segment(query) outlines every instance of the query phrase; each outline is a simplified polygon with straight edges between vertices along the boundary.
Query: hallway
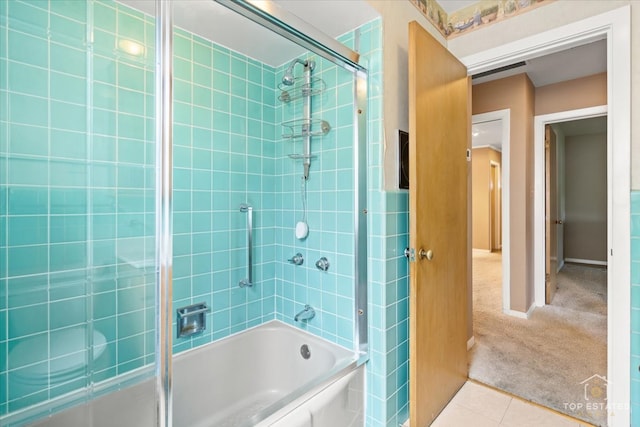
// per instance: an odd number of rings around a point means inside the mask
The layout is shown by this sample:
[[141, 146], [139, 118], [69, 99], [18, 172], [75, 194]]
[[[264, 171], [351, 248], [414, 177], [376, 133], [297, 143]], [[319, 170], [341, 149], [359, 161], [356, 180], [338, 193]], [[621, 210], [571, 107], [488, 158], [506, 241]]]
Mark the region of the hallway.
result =
[[501, 254], [482, 251], [473, 251], [473, 267], [474, 345], [469, 354], [469, 378], [597, 425], [606, 425], [606, 412], [600, 408], [606, 402], [607, 342], [607, 319], [606, 268], [567, 264], [558, 275], [558, 291], [551, 305], [536, 308], [529, 320], [521, 319], [503, 314], [501, 308]]

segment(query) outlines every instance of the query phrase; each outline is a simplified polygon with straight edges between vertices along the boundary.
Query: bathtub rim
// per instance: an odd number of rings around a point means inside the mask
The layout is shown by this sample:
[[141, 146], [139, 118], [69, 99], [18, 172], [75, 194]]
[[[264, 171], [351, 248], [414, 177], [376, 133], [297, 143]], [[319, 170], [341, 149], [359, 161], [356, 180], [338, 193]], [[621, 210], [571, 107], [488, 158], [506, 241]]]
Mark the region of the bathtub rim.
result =
[[[300, 404], [310, 399], [319, 392], [367, 362], [369, 358], [368, 354], [349, 349], [318, 335], [278, 319], [273, 319], [263, 323], [229, 335], [218, 340], [186, 350], [174, 355], [174, 360], [181, 357], [197, 351], [206, 351], [207, 347], [229, 340], [233, 340], [244, 334], [255, 331], [260, 328], [268, 328], [273, 325], [295, 333], [307, 335], [329, 346], [338, 348], [349, 352], [350, 357], [336, 358], [333, 367], [298, 387], [265, 408], [252, 415], [246, 422], [236, 427], [253, 427], [276, 415], [280, 411], [298, 400]], [[298, 405], [292, 405], [290, 409], [273, 419], [274, 422], [294, 410]]]

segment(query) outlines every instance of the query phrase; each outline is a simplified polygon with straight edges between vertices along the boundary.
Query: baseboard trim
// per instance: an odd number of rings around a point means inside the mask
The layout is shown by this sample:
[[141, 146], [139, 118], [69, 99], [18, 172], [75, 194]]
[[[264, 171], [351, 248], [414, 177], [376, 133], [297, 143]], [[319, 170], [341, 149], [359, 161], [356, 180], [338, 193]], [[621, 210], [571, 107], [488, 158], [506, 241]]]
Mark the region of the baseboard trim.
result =
[[515, 310], [505, 310], [504, 313], [511, 316], [519, 318], [528, 320], [535, 309], [535, 304], [532, 304], [526, 313], [524, 312], [519, 311]]
[[570, 258], [565, 258], [564, 261], [567, 262], [575, 263], [584, 264], [598, 265], [607, 266], [607, 262], [605, 261], [591, 260], [584, 259]]
[[467, 351], [468, 351], [474, 346], [475, 342], [475, 338], [473, 335], [467, 342]]

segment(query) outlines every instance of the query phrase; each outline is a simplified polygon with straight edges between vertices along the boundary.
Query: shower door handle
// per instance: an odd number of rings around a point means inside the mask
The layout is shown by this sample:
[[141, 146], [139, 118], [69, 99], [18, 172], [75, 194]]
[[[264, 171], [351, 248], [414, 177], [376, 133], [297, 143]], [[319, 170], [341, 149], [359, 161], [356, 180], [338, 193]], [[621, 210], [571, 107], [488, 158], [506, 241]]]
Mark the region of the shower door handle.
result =
[[252, 247], [253, 221], [252, 217], [253, 212], [253, 208], [247, 204], [241, 204], [240, 209], [241, 212], [247, 212], [247, 278], [243, 279], [238, 283], [241, 288], [248, 287], [253, 287], [252, 272]]

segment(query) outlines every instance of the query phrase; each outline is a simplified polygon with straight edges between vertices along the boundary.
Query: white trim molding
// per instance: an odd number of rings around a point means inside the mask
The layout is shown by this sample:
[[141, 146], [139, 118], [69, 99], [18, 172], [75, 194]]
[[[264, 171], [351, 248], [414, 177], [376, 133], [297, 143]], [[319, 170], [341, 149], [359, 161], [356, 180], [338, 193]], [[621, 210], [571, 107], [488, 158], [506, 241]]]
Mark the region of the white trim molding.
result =
[[607, 266], [608, 264], [606, 261], [592, 260], [573, 258], [565, 258], [566, 263], [567, 262], [581, 264], [594, 265], [603, 266]]
[[[607, 115], [607, 105], [536, 116], [534, 120], [534, 293], [534, 299], [537, 306], [544, 306], [546, 293], [545, 282], [545, 154], [544, 141], [546, 124], [585, 119]], [[611, 171], [611, 166], [608, 162], [607, 167], [608, 175]], [[609, 223], [612, 219], [609, 214], [607, 219]]]
[[475, 124], [498, 120], [502, 120], [502, 145], [501, 178], [502, 200], [501, 214], [502, 228], [501, 238], [502, 260], [502, 306], [503, 312], [507, 314], [511, 311], [510, 302], [510, 223], [509, 209], [510, 197], [510, 161], [509, 157], [510, 153], [510, 109], [504, 109], [476, 115], [472, 115], [472, 123]]
[[[607, 88], [608, 110], [607, 148], [608, 174], [608, 346], [608, 426], [613, 427], [628, 427], [630, 423], [630, 309], [630, 182], [631, 70], [631, 9], [629, 4], [620, 8], [514, 41], [461, 59], [466, 66], [470, 75], [494, 69], [520, 61], [549, 54], [603, 39], [607, 39]], [[536, 235], [540, 233], [540, 228], [534, 228]], [[538, 181], [536, 181], [536, 191], [540, 191]], [[534, 251], [534, 257], [539, 257], [539, 251]], [[540, 261], [534, 260], [534, 269]], [[538, 128], [544, 121], [538, 120]]]

